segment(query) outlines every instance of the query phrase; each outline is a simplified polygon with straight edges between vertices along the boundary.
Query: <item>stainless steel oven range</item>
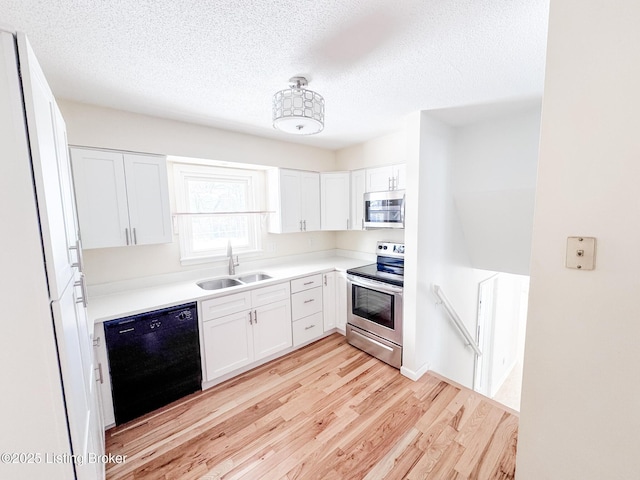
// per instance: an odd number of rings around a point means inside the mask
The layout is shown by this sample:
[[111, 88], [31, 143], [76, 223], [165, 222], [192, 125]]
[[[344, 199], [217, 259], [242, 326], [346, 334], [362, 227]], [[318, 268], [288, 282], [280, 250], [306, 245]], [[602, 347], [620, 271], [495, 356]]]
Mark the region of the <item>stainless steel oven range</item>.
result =
[[350, 344], [397, 368], [401, 367], [402, 357], [403, 283], [404, 261], [404, 244], [388, 242], [377, 242], [377, 263], [347, 270], [347, 280], [349, 288], [348, 302], [347, 339]]

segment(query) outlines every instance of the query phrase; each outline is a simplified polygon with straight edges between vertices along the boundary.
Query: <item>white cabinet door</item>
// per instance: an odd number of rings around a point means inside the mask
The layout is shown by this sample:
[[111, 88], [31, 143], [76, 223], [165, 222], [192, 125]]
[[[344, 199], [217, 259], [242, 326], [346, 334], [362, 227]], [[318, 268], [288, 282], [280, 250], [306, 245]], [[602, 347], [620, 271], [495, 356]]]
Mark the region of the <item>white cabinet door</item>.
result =
[[[29, 127], [28, 134], [32, 158], [33, 173], [38, 193], [37, 199], [41, 232], [48, 241], [44, 242], [44, 250], [47, 266], [47, 274], [51, 298], [58, 299], [74, 273], [75, 256], [71, 254], [70, 247], [76, 246], [75, 221], [73, 210], [73, 193], [70, 182], [68, 160], [65, 153], [67, 147], [65, 125], [43, 73], [31, 48], [24, 36], [18, 36], [18, 45], [20, 53], [25, 110]], [[3, 208], [11, 208], [8, 204]]]
[[404, 189], [406, 186], [406, 168], [405, 164], [398, 164], [368, 169], [366, 171], [366, 191], [369, 192], [393, 190]]
[[104, 426], [108, 428], [115, 425], [115, 419], [111, 386], [111, 382], [109, 372], [109, 367], [103, 323], [95, 324], [94, 331], [94, 347], [97, 383], [98, 387], [98, 393], [100, 396], [100, 403], [103, 422]]
[[169, 205], [166, 161], [164, 157], [80, 148], [70, 148], [82, 241], [84, 249], [163, 243], [171, 242], [172, 238]]
[[350, 176], [349, 172], [320, 173], [321, 197], [321, 226], [322, 230], [348, 230], [350, 225]]
[[348, 308], [347, 301], [350, 294], [346, 278], [346, 273], [342, 272], [336, 272], [336, 326], [341, 333], [346, 334], [346, 327], [348, 312]]
[[406, 189], [406, 164], [399, 164], [393, 166], [394, 172], [393, 172], [395, 179], [395, 189], [400, 190]]
[[254, 311], [254, 317], [253, 332], [255, 360], [262, 359], [292, 346], [291, 304], [290, 299], [255, 308]]
[[324, 330], [325, 332], [336, 327], [336, 272], [328, 272], [323, 275], [323, 298]]
[[124, 168], [126, 183], [127, 199], [132, 240], [135, 245], [166, 243], [171, 242], [172, 236], [169, 206], [167, 171], [166, 160], [162, 157], [128, 154], [124, 154]]
[[129, 219], [123, 155], [119, 152], [71, 148], [71, 154], [80, 228], [84, 248], [98, 248], [122, 246], [127, 245], [130, 234], [129, 229]]
[[288, 233], [320, 230], [320, 186], [319, 173], [295, 170], [281, 169], [268, 171], [269, 189], [269, 209], [274, 211], [270, 218], [269, 227], [269, 233]]
[[351, 212], [350, 229], [355, 230], [364, 230], [364, 194], [366, 191], [366, 169], [351, 171], [351, 187], [350, 191], [351, 197]]
[[301, 194], [300, 172], [289, 170], [280, 170], [280, 199], [281, 233], [287, 233], [298, 232], [302, 230], [302, 208], [300, 200]]
[[301, 172], [301, 196], [299, 201], [302, 206], [303, 231], [317, 231], [321, 229], [320, 208], [320, 177], [318, 172]]
[[392, 171], [391, 166], [386, 166], [382, 167], [372, 168], [366, 170], [366, 191], [369, 192], [384, 191], [391, 190], [392, 180]]
[[[90, 340], [82, 337], [80, 325], [87, 320], [79, 314], [80, 310], [76, 309], [76, 297], [72, 279], [59, 300], [53, 301], [51, 305], [53, 314], [63, 387], [72, 448], [73, 454], [87, 458], [89, 453], [100, 453], [92, 449], [96, 447], [90, 442], [94, 435], [95, 419], [93, 410], [93, 399], [89, 397], [88, 393], [92, 388], [87, 383], [92, 377], [88, 380], [86, 376], [87, 368], [91, 369], [93, 364], [86, 365], [83, 356], [83, 344]], [[79, 467], [77, 473], [79, 479], [94, 478], [95, 465], [85, 464]]]
[[203, 323], [204, 352], [205, 359], [206, 380], [209, 381], [249, 364], [254, 360], [254, 337], [252, 325], [252, 309], [211, 320]]

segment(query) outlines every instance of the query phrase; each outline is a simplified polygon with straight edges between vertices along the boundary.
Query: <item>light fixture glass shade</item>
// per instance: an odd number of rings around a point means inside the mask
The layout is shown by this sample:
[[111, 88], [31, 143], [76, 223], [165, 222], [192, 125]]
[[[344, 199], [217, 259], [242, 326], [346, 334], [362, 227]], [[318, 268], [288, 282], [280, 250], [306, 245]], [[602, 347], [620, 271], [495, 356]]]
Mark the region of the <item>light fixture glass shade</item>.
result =
[[273, 127], [284, 132], [302, 135], [306, 135], [318, 133], [324, 129], [324, 100], [322, 96], [315, 92], [304, 88], [308, 82], [302, 77], [294, 77], [289, 81], [292, 82], [291, 88], [279, 91], [273, 96]]

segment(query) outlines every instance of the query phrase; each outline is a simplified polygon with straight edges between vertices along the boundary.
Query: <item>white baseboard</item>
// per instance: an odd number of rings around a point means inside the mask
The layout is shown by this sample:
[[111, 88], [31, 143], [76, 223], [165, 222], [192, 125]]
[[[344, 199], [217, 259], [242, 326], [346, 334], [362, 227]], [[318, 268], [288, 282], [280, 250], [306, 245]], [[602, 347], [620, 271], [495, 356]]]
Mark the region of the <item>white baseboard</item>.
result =
[[430, 365], [427, 363], [422, 366], [417, 370], [412, 370], [404, 366], [401, 367], [400, 371], [402, 375], [414, 381], [418, 380], [430, 369]]

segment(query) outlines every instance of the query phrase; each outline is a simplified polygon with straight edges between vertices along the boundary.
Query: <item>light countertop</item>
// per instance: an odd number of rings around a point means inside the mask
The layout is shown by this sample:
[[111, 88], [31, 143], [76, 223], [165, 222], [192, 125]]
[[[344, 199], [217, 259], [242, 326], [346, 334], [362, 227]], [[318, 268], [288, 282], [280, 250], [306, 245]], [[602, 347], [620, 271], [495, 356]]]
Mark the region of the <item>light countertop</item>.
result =
[[263, 268], [237, 271], [235, 276], [240, 276], [258, 272], [264, 272], [274, 278], [249, 284], [225, 288], [217, 290], [204, 290], [197, 286], [196, 282], [207, 279], [220, 277], [215, 275], [168, 283], [137, 287], [101, 295], [89, 295], [88, 312], [90, 321], [97, 323], [180, 304], [209, 299], [242, 291], [254, 289], [309, 275], [328, 272], [336, 270], [341, 271], [371, 263], [366, 260], [340, 256], [333, 256], [313, 259], [301, 260], [275, 265], [270, 265]]

